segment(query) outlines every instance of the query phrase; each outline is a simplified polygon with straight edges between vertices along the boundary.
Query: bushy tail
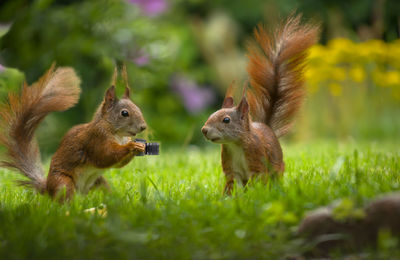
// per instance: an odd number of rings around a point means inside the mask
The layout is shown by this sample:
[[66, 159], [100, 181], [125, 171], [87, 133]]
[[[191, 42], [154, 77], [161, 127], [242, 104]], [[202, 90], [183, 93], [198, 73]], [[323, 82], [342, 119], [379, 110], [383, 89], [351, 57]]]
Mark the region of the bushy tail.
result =
[[46, 115], [53, 111], [63, 111], [75, 105], [79, 99], [80, 91], [80, 79], [72, 68], [64, 67], [56, 69], [54, 63], [42, 78], [31, 86], [23, 85], [20, 95], [10, 93], [8, 99], [7, 103], [1, 104], [0, 111], [0, 144], [6, 148], [4, 156], [0, 162], [0, 167], [4, 167], [17, 170], [30, 180], [19, 181], [20, 184], [33, 187], [42, 193], [46, 187], [45, 175], [42, 168], [39, 148], [35, 139], [34, 133], [40, 122], [44, 119]]
[[303, 73], [305, 66], [305, 60], [307, 56], [307, 49], [313, 45], [318, 39], [319, 29], [319, 25], [308, 24], [300, 25], [301, 15], [289, 17], [270, 37], [262, 25], [260, 25], [254, 30], [255, 42], [251, 42], [248, 46], [248, 53], [249, 61], [247, 69], [250, 79], [250, 84], [252, 88], [248, 91], [247, 96], [250, 106], [250, 111], [254, 121], [263, 122], [271, 127], [279, 138], [288, 132], [291, 126], [294, 115], [298, 112], [304, 97], [305, 91], [303, 86], [304, 80]]

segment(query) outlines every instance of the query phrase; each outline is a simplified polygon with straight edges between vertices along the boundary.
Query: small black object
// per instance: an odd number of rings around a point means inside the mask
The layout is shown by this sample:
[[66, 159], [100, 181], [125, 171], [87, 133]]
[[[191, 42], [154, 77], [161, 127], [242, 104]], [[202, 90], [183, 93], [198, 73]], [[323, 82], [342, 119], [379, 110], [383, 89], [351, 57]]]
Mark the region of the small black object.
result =
[[137, 155], [137, 156], [152, 155], [159, 155], [159, 143], [147, 143], [145, 139], [136, 139], [133, 141], [140, 143], [144, 143], [145, 145], [145, 152]]

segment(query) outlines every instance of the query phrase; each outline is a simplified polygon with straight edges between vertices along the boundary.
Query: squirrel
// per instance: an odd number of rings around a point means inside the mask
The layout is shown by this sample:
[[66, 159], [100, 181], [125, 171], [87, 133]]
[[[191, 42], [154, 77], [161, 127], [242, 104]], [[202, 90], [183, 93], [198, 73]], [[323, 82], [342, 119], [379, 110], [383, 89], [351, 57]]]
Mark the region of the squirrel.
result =
[[[40, 193], [62, 201], [70, 199], [76, 191], [85, 194], [92, 188], [102, 186], [109, 187], [102, 174], [105, 169], [112, 167], [121, 167], [125, 165], [136, 155], [144, 151], [146, 145], [130, 141], [131, 137], [145, 130], [147, 126], [141, 111], [130, 99], [130, 90], [125, 77], [126, 89], [121, 99], [117, 98], [114, 83], [107, 91], [91, 122], [74, 126], [66, 133], [51, 160], [49, 172], [46, 178], [42, 167], [39, 148], [35, 138], [35, 131], [40, 123], [50, 112], [67, 110], [77, 103], [80, 95], [80, 79], [72, 68], [66, 67], [55, 68], [54, 63], [49, 70], [37, 82], [30, 86], [24, 82], [20, 95], [9, 94], [8, 102], [0, 106], [0, 144], [6, 148], [5, 155], [0, 163], [0, 166], [18, 171], [28, 179], [17, 181], [22, 185], [32, 187]], [[113, 82], [117, 75], [117, 69], [115, 69]], [[125, 76], [127, 70], [124, 66]]]
[[301, 15], [292, 15], [270, 35], [260, 23], [254, 30], [255, 41], [248, 42], [247, 49], [249, 61], [247, 66], [250, 88], [246, 92], [246, 84], [240, 102], [236, 107], [234, 104], [233, 93], [233, 83], [227, 90], [221, 109], [212, 114], [205, 123], [201, 130], [205, 137], [212, 142], [222, 144], [221, 161], [226, 180], [224, 193], [230, 196], [235, 180], [245, 187], [250, 179], [257, 177], [266, 182], [269, 176], [281, 176], [284, 171], [283, 153], [278, 138], [284, 135], [288, 132], [304, 98], [305, 93], [303, 72], [304, 72], [308, 49], [317, 42], [319, 33], [319, 26], [311, 23], [301, 25]]

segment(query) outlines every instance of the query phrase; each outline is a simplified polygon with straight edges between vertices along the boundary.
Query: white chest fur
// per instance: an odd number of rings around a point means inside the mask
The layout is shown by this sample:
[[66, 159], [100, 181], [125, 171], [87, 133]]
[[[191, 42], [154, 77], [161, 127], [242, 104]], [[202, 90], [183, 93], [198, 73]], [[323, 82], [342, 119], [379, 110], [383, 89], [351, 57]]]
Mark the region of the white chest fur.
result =
[[235, 175], [235, 179], [240, 183], [243, 183], [244, 180], [249, 180], [249, 179], [251, 175], [249, 171], [249, 169], [245, 156], [243, 149], [239, 146], [234, 144], [230, 144], [226, 146], [231, 157], [232, 168]]
[[88, 192], [93, 185], [97, 179], [97, 178], [101, 176], [103, 172], [103, 170], [89, 166], [85, 166], [87, 167], [83, 167], [76, 169], [76, 177], [77, 175], [76, 187], [77, 191], [84, 194], [88, 193]]
[[128, 137], [115, 135], [115, 137], [114, 135], [116, 141], [121, 145], [127, 144], [131, 139]]
[[[76, 183], [76, 187], [77, 191], [84, 194], [88, 193], [90, 189], [98, 178], [103, 174], [104, 170], [90, 166], [85, 166], [79, 168], [75, 170], [77, 178]], [[115, 139], [118, 143], [122, 145], [128, 143], [130, 140], [130, 138], [116, 135]]]

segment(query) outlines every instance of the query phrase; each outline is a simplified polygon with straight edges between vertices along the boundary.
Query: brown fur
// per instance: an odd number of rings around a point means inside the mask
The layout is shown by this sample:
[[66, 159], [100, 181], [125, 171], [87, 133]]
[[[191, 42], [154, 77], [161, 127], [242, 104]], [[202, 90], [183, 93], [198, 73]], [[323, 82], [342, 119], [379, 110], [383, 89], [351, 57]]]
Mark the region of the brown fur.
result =
[[[20, 96], [9, 94], [9, 104], [4, 104], [0, 110], [2, 129], [0, 136], [0, 143], [8, 149], [5, 159], [1, 162], [1, 166], [18, 170], [30, 180], [21, 182], [32, 186], [41, 193], [47, 193], [53, 197], [57, 196], [58, 192], [64, 188], [66, 193], [61, 199], [70, 198], [76, 190], [85, 193], [93, 186], [103, 185], [107, 186], [106, 181], [101, 176], [101, 170], [111, 167], [121, 167], [126, 164], [138, 153], [144, 151], [144, 145], [130, 141], [126, 139], [142, 131], [147, 127], [139, 108], [131, 101], [129, 96], [130, 92], [127, 86], [123, 97], [119, 100], [115, 94], [115, 87], [113, 86], [107, 90], [104, 100], [100, 106], [91, 122], [73, 127], [64, 137], [58, 149], [52, 158], [48, 176], [45, 178], [40, 161], [40, 153], [34, 137], [34, 133], [38, 125], [49, 112], [56, 111], [64, 111], [78, 102], [80, 90], [79, 85], [80, 81], [72, 68], [59, 68], [55, 71], [53, 67], [36, 83], [29, 87], [25, 83]], [[121, 110], [126, 110], [130, 116], [125, 117], [121, 115]]]
[[305, 92], [303, 75], [308, 48], [318, 41], [319, 26], [311, 24], [300, 25], [301, 15], [289, 17], [284, 24], [276, 29], [272, 37], [267, 33], [264, 27], [260, 25], [254, 30], [255, 42], [250, 42], [248, 46], [248, 53], [249, 61], [247, 69], [250, 79], [251, 88], [247, 95], [248, 100], [250, 104], [250, 110], [253, 120], [257, 122], [262, 122], [272, 128], [278, 138], [286, 134], [290, 129], [292, 121], [299, 109], [303, 101]]
[[[275, 173], [281, 174], [284, 170], [284, 165], [282, 151], [278, 138], [286, 133], [289, 129], [292, 118], [298, 110], [304, 95], [303, 80], [304, 61], [306, 57], [306, 51], [317, 39], [318, 27], [310, 25], [300, 26], [300, 16], [289, 18], [284, 25], [277, 30], [274, 37], [270, 38], [261, 25], [254, 33], [257, 44], [248, 45], [249, 58], [248, 71], [250, 79], [251, 89], [247, 94], [247, 99], [244, 93], [240, 105], [234, 106], [233, 94], [233, 86], [229, 87], [221, 109], [212, 114], [203, 127], [202, 131], [206, 138], [214, 142], [222, 144], [222, 167], [226, 177], [225, 193], [230, 194], [232, 190], [235, 179], [245, 185], [254, 177], [258, 177], [265, 181], [268, 175]], [[223, 121], [229, 119], [227, 123]]]

